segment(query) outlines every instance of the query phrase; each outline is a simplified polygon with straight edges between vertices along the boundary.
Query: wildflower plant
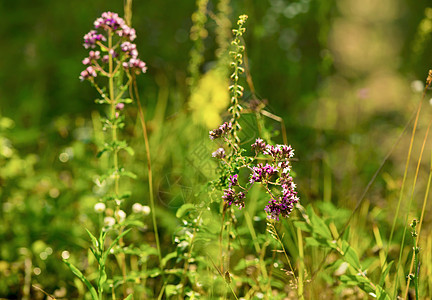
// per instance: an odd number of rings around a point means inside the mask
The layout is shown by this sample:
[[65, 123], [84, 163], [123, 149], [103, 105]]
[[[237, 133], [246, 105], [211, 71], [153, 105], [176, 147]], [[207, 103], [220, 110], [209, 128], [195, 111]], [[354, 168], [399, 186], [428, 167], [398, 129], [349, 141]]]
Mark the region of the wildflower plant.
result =
[[[109, 185], [109, 190], [94, 207], [95, 211], [103, 217], [103, 226], [98, 239], [87, 230], [93, 244], [92, 252], [98, 263], [99, 274], [97, 282], [97, 291], [79, 270], [66, 260], [65, 261], [72, 270], [86, 285], [89, 289], [93, 299], [102, 299], [107, 286], [108, 278], [106, 270], [107, 259], [110, 253], [115, 253], [121, 270], [122, 280], [109, 281], [113, 295], [115, 299], [115, 286], [123, 285], [123, 293], [126, 298], [127, 274], [125, 252], [121, 249], [124, 245], [123, 238], [131, 229], [125, 229], [130, 223], [137, 224], [136, 220], [128, 217], [122, 206], [124, 200], [130, 196], [131, 191], [121, 191], [121, 179], [125, 177], [136, 178], [134, 174], [126, 170], [121, 164], [119, 153], [124, 150], [131, 155], [135, 153], [128, 145], [126, 141], [120, 139], [120, 130], [125, 126], [124, 117], [125, 105], [131, 103], [132, 99], [126, 97], [128, 91], [132, 90], [132, 84], [136, 75], [146, 73], [147, 69], [146, 65], [138, 56], [137, 46], [133, 42], [136, 37], [135, 29], [128, 26], [123, 18], [112, 12], [104, 12], [94, 23], [94, 29], [84, 36], [84, 48], [89, 50], [89, 56], [83, 59], [82, 63], [85, 67], [79, 77], [81, 81], [88, 81], [99, 93], [101, 98], [95, 102], [108, 105], [107, 117], [103, 119], [103, 130], [108, 133], [108, 140], [97, 155], [99, 157], [105, 154], [109, 156], [110, 167], [97, 181], [97, 185]], [[135, 202], [132, 208], [134, 214], [149, 214], [149, 207]], [[116, 236], [108, 247], [105, 246], [108, 232], [115, 232]], [[113, 250], [116, 243], [120, 246]]]
[[[241, 209], [245, 206], [246, 195], [252, 186], [257, 183], [263, 186], [270, 198], [265, 210], [270, 219], [279, 220], [280, 217], [288, 217], [299, 200], [296, 190], [296, 186], [291, 175], [291, 167], [290, 160], [294, 155], [294, 149], [287, 145], [271, 145], [259, 137], [251, 146], [251, 150], [256, 154], [252, 156], [245, 156], [246, 149], [241, 148], [238, 133], [242, 128], [239, 121], [243, 109], [239, 102], [243, 96], [244, 88], [239, 82], [241, 73], [244, 73], [243, 58], [245, 48], [241, 39], [245, 31], [244, 25], [247, 19], [247, 15], [241, 15], [237, 23], [238, 28], [232, 30], [234, 37], [231, 44], [232, 48], [230, 52], [232, 59], [230, 64], [232, 68], [230, 91], [231, 95], [231, 105], [228, 109], [231, 115], [230, 122], [226, 122], [208, 133], [211, 140], [221, 139], [226, 147], [220, 147], [212, 153], [213, 157], [219, 160], [220, 178], [212, 183], [223, 190], [223, 199], [225, 208], [234, 205]], [[239, 179], [241, 169], [247, 169], [249, 173], [248, 181], [242, 185]]]

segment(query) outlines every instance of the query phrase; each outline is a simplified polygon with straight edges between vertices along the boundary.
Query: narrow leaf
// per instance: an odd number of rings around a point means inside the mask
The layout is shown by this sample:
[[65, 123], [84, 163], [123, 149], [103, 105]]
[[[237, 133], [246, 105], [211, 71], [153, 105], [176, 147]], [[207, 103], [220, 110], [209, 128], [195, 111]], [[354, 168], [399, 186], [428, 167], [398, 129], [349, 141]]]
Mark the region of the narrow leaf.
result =
[[85, 277], [80, 270], [66, 260], [63, 260], [64, 263], [71, 269], [72, 273], [76, 275], [87, 287], [89, 290], [93, 300], [98, 300], [98, 296], [96, 290], [92, 285]]
[[99, 241], [98, 243], [97, 239], [90, 231], [86, 229], [87, 232], [91, 239], [93, 246], [97, 249], [99, 249]]
[[103, 254], [101, 262], [104, 263], [105, 263], [106, 260], [110, 252], [110, 251], [115, 244], [124, 236], [132, 229], [128, 229], [120, 234], [112, 243], [108, 248]]
[[394, 262], [395, 261], [391, 261], [387, 266], [383, 272], [382, 273], [380, 277], [379, 285], [382, 286], [383, 286], [386, 278]]

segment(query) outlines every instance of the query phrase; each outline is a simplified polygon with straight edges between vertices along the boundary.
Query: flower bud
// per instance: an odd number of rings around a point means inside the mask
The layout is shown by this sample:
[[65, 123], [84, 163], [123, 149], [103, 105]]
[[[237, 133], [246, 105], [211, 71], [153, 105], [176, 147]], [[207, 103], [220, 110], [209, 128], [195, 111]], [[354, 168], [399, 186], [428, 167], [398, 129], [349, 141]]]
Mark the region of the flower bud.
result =
[[101, 213], [105, 211], [106, 207], [107, 206], [103, 203], [99, 202], [100, 203], [96, 203], [94, 206], [94, 210], [98, 213]]

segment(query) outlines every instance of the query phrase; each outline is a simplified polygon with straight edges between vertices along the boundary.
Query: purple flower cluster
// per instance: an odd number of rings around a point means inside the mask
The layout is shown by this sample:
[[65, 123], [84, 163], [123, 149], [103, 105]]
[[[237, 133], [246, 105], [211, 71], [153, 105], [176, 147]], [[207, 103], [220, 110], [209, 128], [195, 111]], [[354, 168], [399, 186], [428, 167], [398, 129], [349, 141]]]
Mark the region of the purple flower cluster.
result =
[[87, 57], [81, 62], [85, 65], [89, 65], [93, 62], [99, 59], [100, 59], [100, 51], [90, 51], [89, 53], [89, 57]]
[[257, 153], [261, 153], [272, 156], [275, 159], [281, 160], [282, 159], [288, 159], [293, 157], [294, 155], [294, 151], [291, 146], [283, 145], [278, 145], [274, 146], [266, 144], [261, 138], [257, 138], [259, 139], [256, 139], [255, 143], [251, 145], [252, 149]]
[[225, 123], [219, 126], [220, 127], [209, 132], [209, 136], [211, 140], [217, 139], [218, 138], [226, 134], [232, 130], [232, 124], [230, 123], [225, 122]]
[[84, 44], [83, 44], [86, 49], [91, 48], [95, 48], [97, 40], [98, 41], [106, 41], [106, 37], [101, 34], [98, 34], [96, 30], [91, 30], [90, 32], [85, 35], [84, 36]]
[[229, 187], [231, 188], [232, 186], [236, 186], [238, 183], [238, 175], [236, 174], [229, 177]]
[[92, 66], [88, 66], [85, 70], [80, 73], [80, 77], [81, 81], [82, 81], [89, 78], [93, 78], [97, 77], [97, 73], [94, 67]]
[[123, 62], [123, 64], [122, 64], [125, 69], [129, 69], [134, 70], [134, 71], [136, 74], [140, 74], [140, 72], [145, 73], [147, 72], [147, 68], [145, 62], [137, 58], [133, 58], [133, 57], [127, 62]]
[[123, 37], [127, 37], [131, 42], [136, 38], [136, 34], [135, 29], [129, 27], [121, 17], [119, 17], [117, 13], [108, 12], [104, 12], [101, 17], [97, 19], [94, 23], [95, 29], [101, 28], [105, 30], [105, 31], [114, 30], [118, 36]]
[[278, 172], [278, 168], [274, 167], [274, 166], [269, 164], [263, 165], [262, 163], [258, 163], [257, 166], [252, 167], [253, 172], [250, 179], [250, 183], [258, 182], [262, 182], [264, 180], [268, 180], [270, 177]]
[[253, 173], [250, 180], [251, 183], [256, 182], [262, 182], [263, 178], [267, 178], [279, 172], [278, 183], [282, 189], [281, 196], [277, 197], [277, 199], [271, 199], [265, 209], [269, 218], [279, 220], [279, 216], [288, 217], [293, 209], [295, 204], [299, 202], [299, 199], [295, 190], [296, 186], [290, 174], [291, 168], [289, 161], [294, 155], [294, 151], [291, 146], [283, 145], [278, 145], [274, 146], [266, 144], [262, 139], [257, 139], [253, 145], [252, 143], [252, 147], [257, 153], [262, 153], [266, 155], [270, 155], [272, 157], [274, 165], [265, 164], [267, 165], [262, 167], [262, 164], [258, 164], [257, 167], [253, 167]]
[[230, 188], [224, 190], [224, 194], [222, 197], [222, 198], [229, 206], [234, 204], [235, 205], [239, 207], [239, 209], [242, 209], [245, 205], [244, 200], [245, 196], [246, 196], [244, 192], [240, 192], [236, 193], [236, 191], [234, 189]]
[[294, 151], [291, 146], [283, 145], [278, 145], [274, 146], [270, 145], [267, 145], [263, 153], [271, 156], [275, 159], [288, 159], [293, 157], [294, 155]]
[[213, 157], [217, 158], [222, 159], [226, 156], [225, 151], [223, 148], [218, 148], [217, 150], [212, 153], [212, 157]]
[[[239, 183], [238, 179], [238, 174], [230, 175], [227, 180], [224, 174], [220, 181], [225, 188], [222, 198], [228, 206], [235, 205], [242, 209], [245, 205], [245, 199], [246, 193], [253, 184], [260, 183], [265, 187], [271, 198], [265, 208], [268, 218], [277, 220], [281, 217], [288, 217], [292, 211], [295, 204], [299, 202], [299, 198], [296, 190], [296, 186], [290, 173], [291, 171], [290, 159], [294, 156], [294, 150], [291, 146], [283, 145], [279, 145], [273, 146], [266, 143], [262, 139], [258, 138], [251, 146], [257, 155], [260, 153], [271, 157], [268, 163], [259, 163], [254, 166], [249, 163], [252, 159], [248, 162], [248, 158], [238, 157], [234, 157], [235, 161], [242, 164], [236, 168], [248, 167], [251, 172], [248, 187], [242, 187]], [[210, 138], [215, 139], [227, 134], [232, 128], [231, 123], [224, 123], [216, 129], [210, 132]], [[219, 148], [211, 156], [221, 158], [225, 157], [224, 148]], [[243, 191], [237, 193], [236, 189], [242, 189]], [[225, 160], [223, 163], [231, 163]], [[276, 191], [276, 185], [280, 191]]]
[[263, 153], [266, 149], [267, 145], [261, 138], [257, 138], [254, 144], [251, 145], [252, 149], [258, 154], [259, 153]]
[[[116, 64], [120, 64], [127, 71], [135, 72], [135, 74], [146, 73], [147, 69], [145, 62], [139, 59], [136, 45], [131, 43], [136, 37], [135, 29], [129, 27], [122, 18], [118, 16], [118, 14], [110, 12], [105, 12], [93, 23], [96, 30], [92, 30], [84, 36], [84, 45], [85, 49], [94, 48], [98, 45], [104, 50], [108, 52], [113, 57]], [[90, 51], [89, 56], [82, 61], [85, 66], [91, 66], [94, 73], [87, 69], [81, 72], [80, 77], [81, 80], [92, 79], [97, 76], [97, 72], [102, 72], [106, 77], [107, 73], [103, 68], [103, 65], [99, 64], [99, 59], [102, 64], [108, 64], [110, 56], [108, 54], [101, 57], [100, 51]], [[107, 34], [111, 39], [115, 36], [119, 36], [120, 42], [112, 44], [116, 45], [111, 49], [102, 43], [107, 41]], [[118, 53], [114, 50], [120, 45], [121, 52]], [[99, 28], [103, 30], [103, 33], [98, 33]]]
[[284, 175], [282, 172], [282, 176], [280, 179], [282, 190], [282, 194], [277, 200], [273, 199], [270, 200], [268, 205], [264, 208], [270, 218], [277, 220], [279, 220], [279, 216], [286, 217], [291, 213], [293, 209], [295, 204], [299, 202], [299, 199], [295, 190], [296, 185], [295, 184], [292, 177], [288, 175]]

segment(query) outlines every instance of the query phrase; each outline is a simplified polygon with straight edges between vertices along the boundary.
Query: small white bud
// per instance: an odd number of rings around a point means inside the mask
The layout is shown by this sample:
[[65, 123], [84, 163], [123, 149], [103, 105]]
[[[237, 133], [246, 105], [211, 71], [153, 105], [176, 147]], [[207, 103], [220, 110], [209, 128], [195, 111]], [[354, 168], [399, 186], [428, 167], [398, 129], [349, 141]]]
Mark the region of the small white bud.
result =
[[150, 214], [151, 210], [149, 206], [142, 206], [142, 211], [143, 215], [147, 216], [148, 215]]
[[106, 207], [107, 206], [103, 203], [99, 202], [100, 203], [96, 203], [94, 206], [94, 210], [98, 213], [101, 213], [105, 211]]
[[119, 220], [119, 222], [123, 222], [126, 218], [126, 213], [122, 210], [120, 210], [116, 212], [116, 216]]
[[115, 219], [112, 217], [105, 217], [104, 220], [104, 224], [109, 227], [113, 226], [115, 223]]
[[132, 211], [135, 213], [137, 213], [137, 214], [142, 212], [143, 208], [143, 206], [139, 203], [134, 203], [132, 207]]

